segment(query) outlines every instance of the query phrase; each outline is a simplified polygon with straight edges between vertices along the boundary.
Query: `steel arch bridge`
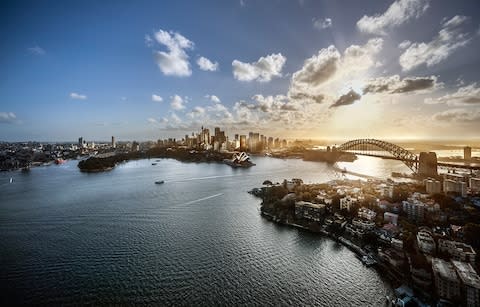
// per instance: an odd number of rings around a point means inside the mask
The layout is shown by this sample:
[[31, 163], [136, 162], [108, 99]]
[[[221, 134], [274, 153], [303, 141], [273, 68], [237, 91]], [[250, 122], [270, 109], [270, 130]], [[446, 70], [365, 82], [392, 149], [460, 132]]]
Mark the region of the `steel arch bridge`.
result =
[[418, 173], [419, 164], [418, 161], [418, 156], [411, 152], [395, 144], [375, 139], [355, 139], [357, 140], [352, 140], [345, 143], [336, 148], [339, 151], [352, 151], [356, 154], [386, 158], [387, 156], [378, 155], [372, 151], [377, 151], [380, 149], [387, 152], [393, 156], [387, 158], [400, 160], [415, 173]]

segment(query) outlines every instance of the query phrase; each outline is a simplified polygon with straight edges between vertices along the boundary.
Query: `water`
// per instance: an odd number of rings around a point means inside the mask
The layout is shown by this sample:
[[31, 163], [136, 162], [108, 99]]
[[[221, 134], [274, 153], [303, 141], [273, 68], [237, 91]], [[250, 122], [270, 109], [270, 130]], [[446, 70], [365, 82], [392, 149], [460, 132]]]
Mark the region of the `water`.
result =
[[[59, 166], [33, 168], [29, 173], [16, 172], [0, 173], [0, 224], [1, 302], [36, 304], [150, 304], [179, 305], [263, 305], [384, 306], [385, 295], [391, 295], [391, 288], [374, 269], [364, 267], [351, 251], [327, 238], [292, 228], [277, 225], [262, 218], [259, 213], [259, 200], [245, 192], [260, 185], [264, 180], [281, 181], [285, 178], [302, 178], [307, 182], [323, 182], [340, 176], [324, 163], [254, 157], [257, 166], [247, 169], [233, 169], [223, 164], [194, 164], [165, 159], [152, 166], [153, 160], [132, 161], [118, 166], [110, 172], [91, 174], [79, 173], [74, 160]], [[383, 167], [383, 160], [394, 168], [399, 167], [398, 161], [376, 159], [378, 166], [369, 165], [369, 170], [380, 173], [382, 169], [388, 174], [393, 170]], [[155, 180], [166, 180], [164, 185], [154, 185]]]

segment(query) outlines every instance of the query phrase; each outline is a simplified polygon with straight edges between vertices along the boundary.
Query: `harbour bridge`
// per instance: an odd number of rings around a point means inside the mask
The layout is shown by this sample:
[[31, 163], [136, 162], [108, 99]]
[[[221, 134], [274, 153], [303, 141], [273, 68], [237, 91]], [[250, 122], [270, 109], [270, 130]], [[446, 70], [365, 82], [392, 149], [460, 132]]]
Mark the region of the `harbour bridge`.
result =
[[454, 169], [458, 168], [460, 169], [479, 170], [480, 166], [476, 165], [458, 164], [439, 162], [437, 160], [436, 154], [433, 152], [422, 152], [418, 155], [393, 143], [380, 140], [367, 138], [368, 139], [355, 139], [342, 144], [334, 149], [338, 152], [350, 152], [359, 155], [372, 156], [387, 159], [392, 159], [401, 161], [416, 174], [431, 176], [437, 176], [437, 167], [445, 167]]

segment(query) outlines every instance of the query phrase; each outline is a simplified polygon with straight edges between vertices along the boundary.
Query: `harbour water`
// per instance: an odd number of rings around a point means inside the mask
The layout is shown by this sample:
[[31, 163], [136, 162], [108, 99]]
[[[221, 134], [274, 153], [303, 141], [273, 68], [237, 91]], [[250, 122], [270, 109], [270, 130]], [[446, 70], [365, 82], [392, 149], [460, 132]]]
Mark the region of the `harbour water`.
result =
[[[289, 227], [277, 225], [262, 218], [258, 211], [260, 201], [246, 192], [262, 184], [264, 180], [281, 181], [285, 178], [301, 178], [306, 182], [324, 182], [342, 176], [325, 164], [294, 159], [281, 159], [254, 157], [255, 166], [248, 169], [234, 169], [222, 164], [196, 164], [164, 159], [153, 165], [154, 160], [132, 161], [119, 165], [113, 171], [91, 174], [78, 172], [77, 161], [69, 161], [65, 164], [34, 168], [29, 172], [0, 172], [0, 221], [1, 303], [54, 304], [131, 304], [135, 303], [189, 305], [310, 305], [333, 306], [384, 306], [386, 294], [391, 296], [391, 286], [374, 269], [365, 267], [349, 249], [327, 238]], [[367, 159], [366, 165], [350, 164], [376, 175], [387, 175], [404, 167], [399, 161], [375, 159], [376, 164]], [[161, 186], [153, 183], [158, 180], [165, 180]]]

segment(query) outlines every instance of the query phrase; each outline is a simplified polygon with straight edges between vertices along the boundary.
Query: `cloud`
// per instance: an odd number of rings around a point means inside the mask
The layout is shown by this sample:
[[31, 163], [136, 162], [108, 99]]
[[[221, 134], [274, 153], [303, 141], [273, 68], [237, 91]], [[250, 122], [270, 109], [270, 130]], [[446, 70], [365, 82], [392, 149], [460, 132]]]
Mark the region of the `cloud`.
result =
[[153, 46], [154, 41], [151, 37], [150, 35], [146, 34], [144, 38], [144, 39], [146, 46], [151, 47]]
[[451, 94], [447, 94], [441, 97], [433, 99], [428, 97], [424, 102], [428, 104], [438, 104], [445, 103], [449, 105], [480, 105], [480, 88], [476, 83], [472, 83], [472, 84], [459, 88], [456, 92]]
[[218, 62], [213, 62], [206, 58], [202, 56], [197, 59], [197, 63], [200, 69], [204, 71], [217, 71], [219, 66]]
[[12, 123], [16, 122], [17, 119], [15, 114], [11, 112], [0, 112], [0, 124], [3, 123]]
[[458, 108], [456, 109], [452, 109], [437, 113], [432, 116], [433, 120], [439, 121], [459, 123], [480, 123], [480, 109], [471, 110], [462, 108]]
[[163, 74], [168, 75], [182, 77], [190, 76], [192, 73], [186, 50], [193, 49], [194, 43], [189, 40], [177, 32], [160, 30], [154, 34], [155, 39], [158, 43], [168, 48], [168, 52], [160, 51], [155, 51], [154, 56], [156, 63]]
[[245, 7], [246, 5], [246, 0], [240, 0], [239, 2], [241, 7]]
[[398, 75], [394, 75], [389, 77], [380, 77], [368, 80], [363, 88], [363, 94], [372, 93], [391, 93], [389, 94], [406, 93], [420, 91], [424, 91], [430, 89], [434, 89], [437, 85], [437, 76], [423, 77], [406, 77], [402, 80]]
[[171, 102], [170, 104], [172, 109], [176, 110], [180, 110], [185, 109], [184, 102], [184, 100], [178, 95], [174, 95], [172, 98]]
[[409, 71], [425, 63], [428, 68], [443, 61], [448, 57], [456, 50], [466, 45], [471, 39], [471, 35], [466, 33], [462, 33], [460, 27], [469, 18], [457, 15], [443, 23], [442, 28], [434, 39], [430, 42], [412, 43], [403, 53], [399, 58], [399, 62], [404, 71]]
[[152, 118], [148, 118], [147, 121], [151, 124], [157, 124], [158, 122], [156, 119]]
[[71, 93], [69, 94], [71, 95], [69, 95], [71, 99], [82, 100], [86, 100], [88, 96], [80, 94], [73, 92]]
[[292, 77], [292, 84], [307, 87], [315, 87], [329, 80], [336, 72], [338, 68], [341, 55], [335, 47], [332, 45], [327, 48], [322, 49], [315, 55], [304, 62], [302, 69], [294, 73]]
[[364, 15], [357, 23], [358, 29], [363, 32], [380, 35], [386, 35], [386, 30], [399, 26], [415, 18], [419, 18], [428, 9], [430, 0], [395, 0], [384, 13], [373, 16], [368, 16]]
[[323, 48], [315, 55], [305, 61], [301, 69], [294, 73], [292, 76], [288, 94], [290, 99], [302, 101], [309, 101], [317, 103], [323, 102], [326, 98], [325, 91], [325, 87], [337, 79], [343, 83], [348, 79], [357, 76], [355, 75], [376, 66], [377, 62], [375, 56], [382, 50], [383, 44], [383, 39], [379, 38], [369, 39], [365, 45], [351, 45], [344, 51], [343, 56], [333, 44], [327, 48]]
[[411, 41], [407, 40], [402, 41], [398, 46], [401, 49], [405, 49], [407, 48], [412, 44]]
[[313, 95], [305, 93], [290, 93], [289, 98], [292, 100], [301, 101], [305, 101], [309, 102], [311, 101], [317, 103], [321, 103], [324, 101], [325, 97], [323, 94]]
[[236, 60], [232, 61], [233, 72], [234, 78], [241, 81], [253, 81], [266, 82], [270, 81], [274, 77], [281, 76], [281, 72], [286, 61], [286, 57], [285, 57], [280, 53], [276, 54], [272, 54], [265, 57], [261, 57], [258, 61], [251, 63], [246, 63]]
[[354, 104], [353, 103], [361, 98], [361, 95], [356, 92], [352, 89], [347, 93], [345, 94], [340, 96], [330, 107], [331, 108], [348, 105]]
[[219, 103], [222, 101], [215, 95], [205, 95], [205, 99], [206, 98], [210, 100], [214, 103]]
[[265, 96], [257, 94], [252, 97], [256, 104], [249, 107], [252, 109], [258, 109], [264, 112], [273, 112], [278, 110], [291, 111], [297, 110], [296, 106], [290, 103], [287, 96], [281, 95], [271, 96], [273, 95]]
[[160, 96], [155, 94], [152, 94], [152, 98], [151, 96], [152, 101], [157, 102], [162, 102], [163, 100], [164, 99]]
[[322, 19], [313, 19], [313, 24], [314, 28], [319, 29], [317, 30], [322, 30], [328, 28], [330, 28], [332, 25], [332, 19], [330, 18], [326, 18]]
[[198, 106], [197, 106], [193, 108], [187, 115], [191, 118], [199, 117], [204, 115], [205, 113], [205, 108]]
[[32, 53], [32, 54], [39, 55], [45, 55], [46, 53], [46, 51], [42, 48], [40, 46], [36, 45], [36, 46], [28, 48], [28, 51]]

